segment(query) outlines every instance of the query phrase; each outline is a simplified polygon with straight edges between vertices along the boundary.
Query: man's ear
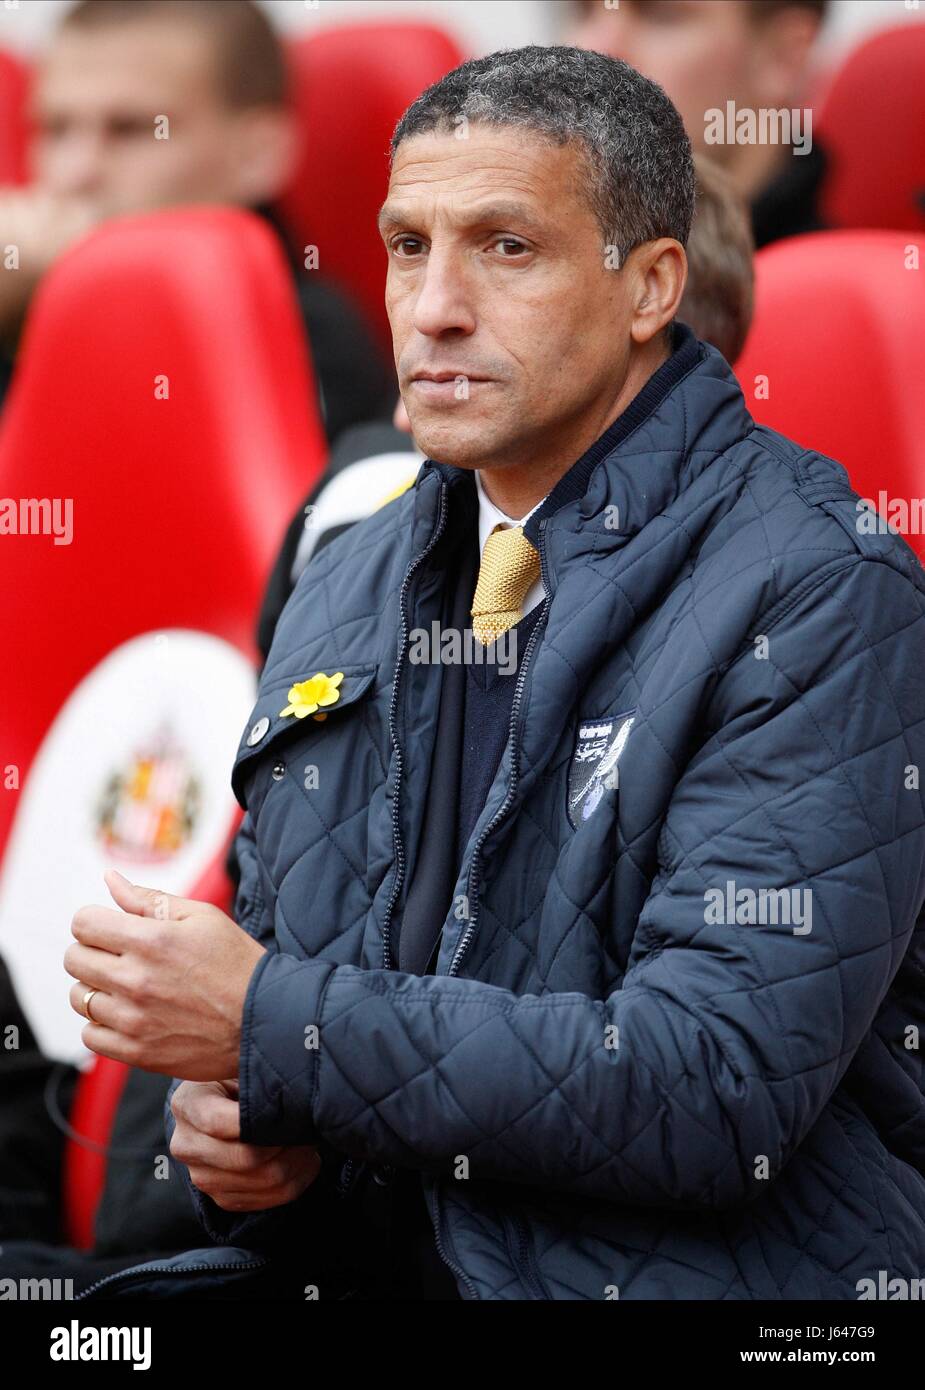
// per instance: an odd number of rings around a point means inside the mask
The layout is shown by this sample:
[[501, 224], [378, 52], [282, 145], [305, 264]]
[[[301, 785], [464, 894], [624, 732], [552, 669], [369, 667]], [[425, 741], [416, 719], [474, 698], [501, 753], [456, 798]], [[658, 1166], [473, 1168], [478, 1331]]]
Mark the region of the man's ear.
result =
[[646, 345], [675, 318], [685, 285], [687, 276], [687, 258], [683, 246], [673, 238], [661, 238], [638, 247], [631, 253], [633, 277], [631, 335], [635, 344]]
[[298, 138], [294, 120], [287, 109], [262, 105], [238, 113], [233, 133], [228, 138], [234, 141], [230, 174], [233, 183], [232, 196], [240, 205], [251, 206], [272, 201], [279, 195], [291, 175], [298, 149]]

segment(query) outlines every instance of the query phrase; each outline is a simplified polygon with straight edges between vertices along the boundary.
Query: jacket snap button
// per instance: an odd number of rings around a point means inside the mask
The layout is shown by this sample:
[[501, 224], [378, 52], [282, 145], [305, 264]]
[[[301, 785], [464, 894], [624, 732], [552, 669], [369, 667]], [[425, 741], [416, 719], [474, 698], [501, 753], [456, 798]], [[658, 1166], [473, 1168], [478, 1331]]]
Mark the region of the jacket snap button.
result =
[[394, 1176], [394, 1169], [388, 1165], [382, 1165], [373, 1169], [373, 1178], [376, 1183], [383, 1187], [388, 1187], [391, 1183]]
[[253, 725], [248, 735], [247, 742], [248, 746], [253, 746], [261, 740], [266, 734], [270, 725], [270, 720], [265, 715]]
[[285, 776], [286, 770], [286, 765], [282, 762], [276, 762], [273, 767], [271, 775], [273, 779], [279, 781]]

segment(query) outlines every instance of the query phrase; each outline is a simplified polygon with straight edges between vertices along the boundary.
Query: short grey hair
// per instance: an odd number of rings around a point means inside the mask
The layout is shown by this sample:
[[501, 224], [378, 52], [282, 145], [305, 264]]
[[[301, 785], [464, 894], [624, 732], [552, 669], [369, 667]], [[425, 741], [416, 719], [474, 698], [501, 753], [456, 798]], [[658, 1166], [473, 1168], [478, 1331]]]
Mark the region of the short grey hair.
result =
[[563, 146], [573, 141], [583, 147], [587, 168], [587, 198], [600, 226], [605, 246], [616, 247], [620, 266], [634, 246], [665, 236], [686, 245], [692, 221], [696, 185], [691, 145], [679, 113], [661, 88], [622, 61], [573, 47], [529, 45], [465, 62], [422, 93], [401, 117], [391, 140], [392, 159], [402, 141], [418, 134], [452, 132], [463, 122], [524, 128]]

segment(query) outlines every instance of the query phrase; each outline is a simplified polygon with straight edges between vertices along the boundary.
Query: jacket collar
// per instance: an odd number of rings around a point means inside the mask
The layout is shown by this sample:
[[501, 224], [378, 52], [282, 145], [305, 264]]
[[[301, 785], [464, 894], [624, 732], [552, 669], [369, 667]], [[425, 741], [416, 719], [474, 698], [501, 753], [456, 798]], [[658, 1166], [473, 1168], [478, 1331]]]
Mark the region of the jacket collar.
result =
[[634, 432], [696, 364], [699, 359], [699, 343], [687, 325], [676, 323], [673, 329], [673, 352], [649, 379], [621, 414], [555, 485], [542, 505], [533, 513], [524, 529], [524, 536], [535, 545], [538, 539], [541, 523], [554, 515], [564, 506], [583, 497], [592, 474], [599, 463], [617, 450], [620, 444]]
[[[709, 464], [755, 427], [731, 368], [719, 352], [698, 340], [688, 326], [677, 322], [673, 328], [673, 351], [614, 422], [569, 469], [525, 525], [525, 535], [537, 545], [544, 536], [551, 578], [563, 562], [579, 558], [588, 548], [599, 554], [621, 548], [650, 522], [668, 512], [676, 525], [693, 499], [682, 498]], [[473, 472], [427, 458], [421, 466], [416, 493], [428, 492], [429, 477], [443, 480], [449, 486], [449, 505], [458, 525], [474, 524], [478, 508]]]

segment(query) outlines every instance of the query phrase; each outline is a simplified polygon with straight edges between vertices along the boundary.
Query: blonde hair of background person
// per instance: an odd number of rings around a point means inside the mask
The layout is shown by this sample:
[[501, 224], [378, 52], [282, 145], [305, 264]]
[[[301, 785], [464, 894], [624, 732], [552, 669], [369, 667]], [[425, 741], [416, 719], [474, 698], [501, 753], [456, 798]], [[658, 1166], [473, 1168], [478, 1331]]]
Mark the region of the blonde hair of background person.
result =
[[728, 175], [712, 161], [701, 155], [695, 155], [696, 187], [695, 214], [687, 247], [688, 277], [677, 316], [689, 325], [698, 337], [716, 347], [732, 365], [743, 348], [752, 317], [754, 296], [754, 245], [747, 206]]

